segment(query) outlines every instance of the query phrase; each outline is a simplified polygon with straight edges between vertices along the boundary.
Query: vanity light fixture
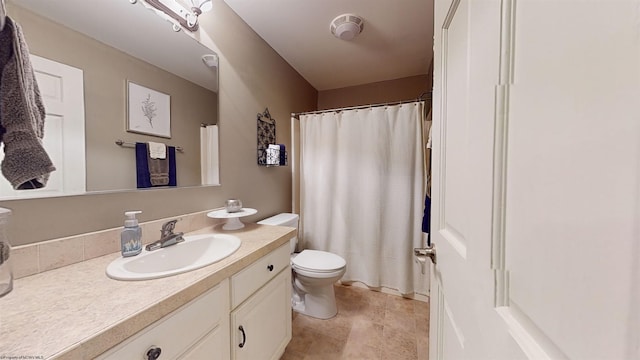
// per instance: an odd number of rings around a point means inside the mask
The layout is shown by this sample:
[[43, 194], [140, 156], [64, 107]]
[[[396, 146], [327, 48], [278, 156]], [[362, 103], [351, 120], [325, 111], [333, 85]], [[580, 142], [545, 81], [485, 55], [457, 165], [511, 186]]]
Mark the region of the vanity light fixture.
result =
[[212, 0], [190, 0], [190, 1], [192, 5], [191, 11], [198, 16], [203, 12], [207, 12], [213, 9], [213, 4]]
[[[187, 0], [191, 5], [191, 9], [188, 9], [182, 5], [176, 0], [142, 0], [142, 4], [147, 7], [153, 9], [160, 15], [173, 23], [173, 27], [174, 31], [180, 31], [181, 27], [193, 32], [198, 31], [198, 17], [204, 12], [210, 11], [213, 7], [212, 0]], [[138, 0], [128, 0], [133, 4], [137, 3]]]

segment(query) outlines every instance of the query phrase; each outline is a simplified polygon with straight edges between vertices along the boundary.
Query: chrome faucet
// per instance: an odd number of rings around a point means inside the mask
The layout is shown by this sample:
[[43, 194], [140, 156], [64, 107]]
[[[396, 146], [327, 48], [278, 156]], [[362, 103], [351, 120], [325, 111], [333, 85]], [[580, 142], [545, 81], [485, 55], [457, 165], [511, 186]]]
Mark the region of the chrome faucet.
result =
[[174, 219], [163, 224], [161, 231], [161, 238], [153, 243], [148, 244], [145, 248], [147, 251], [151, 251], [170, 246], [184, 241], [183, 232], [175, 233], [173, 231], [178, 220]]

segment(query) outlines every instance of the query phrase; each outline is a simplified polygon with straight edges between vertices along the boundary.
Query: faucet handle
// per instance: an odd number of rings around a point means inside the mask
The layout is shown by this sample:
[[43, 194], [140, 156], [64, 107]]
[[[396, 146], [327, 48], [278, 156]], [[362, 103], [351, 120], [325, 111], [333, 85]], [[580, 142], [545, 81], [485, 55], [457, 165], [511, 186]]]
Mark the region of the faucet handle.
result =
[[173, 233], [173, 231], [178, 220], [176, 219], [163, 223], [161, 232], [163, 236], [165, 236]]

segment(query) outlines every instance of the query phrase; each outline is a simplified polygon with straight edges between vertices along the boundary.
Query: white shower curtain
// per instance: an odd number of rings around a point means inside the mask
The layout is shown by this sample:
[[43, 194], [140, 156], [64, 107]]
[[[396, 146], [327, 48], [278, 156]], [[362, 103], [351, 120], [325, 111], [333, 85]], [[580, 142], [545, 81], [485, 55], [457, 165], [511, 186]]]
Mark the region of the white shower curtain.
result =
[[301, 206], [301, 238], [304, 248], [330, 251], [343, 257], [347, 262], [347, 270], [342, 281], [359, 281], [371, 287], [385, 287], [398, 290], [402, 294], [425, 291], [425, 283], [415, 284], [415, 279], [420, 277], [419, 265], [414, 262], [413, 248], [422, 246], [421, 224], [424, 201], [424, 162], [421, 118], [423, 103], [418, 102], [391, 106], [384, 106], [300, 116], [301, 148], [300, 152]]
[[201, 161], [201, 185], [220, 185], [219, 176], [219, 166], [218, 125], [209, 125], [200, 128]]

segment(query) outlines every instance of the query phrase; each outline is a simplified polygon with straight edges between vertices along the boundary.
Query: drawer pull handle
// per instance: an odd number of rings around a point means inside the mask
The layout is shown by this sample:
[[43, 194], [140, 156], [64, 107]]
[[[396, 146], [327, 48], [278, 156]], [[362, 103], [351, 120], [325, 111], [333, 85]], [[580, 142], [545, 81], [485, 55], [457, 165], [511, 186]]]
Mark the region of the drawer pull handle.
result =
[[159, 358], [161, 354], [161, 348], [154, 345], [146, 351], [146, 359], [149, 360], [155, 360]]
[[268, 265], [267, 267], [270, 272], [273, 271], [274, 267], [274, 265]]
[[242, 334], [242, 341], [239, 345], [240, 348], [243, 348], [246, 342], [246, 335], [242, 325], [238, 327]]

